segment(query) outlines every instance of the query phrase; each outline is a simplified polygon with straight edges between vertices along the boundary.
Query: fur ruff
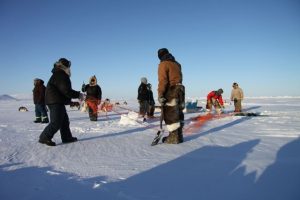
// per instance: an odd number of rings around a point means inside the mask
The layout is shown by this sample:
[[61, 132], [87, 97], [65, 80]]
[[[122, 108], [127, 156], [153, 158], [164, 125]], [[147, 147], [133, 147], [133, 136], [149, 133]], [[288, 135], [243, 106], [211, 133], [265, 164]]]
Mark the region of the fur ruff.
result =
[[176, 122], [178, 123], [169, 124], [171, 125], [166, 125], [168, 131], [171, 132], [177, 130], [180, 126], [180, 122]]

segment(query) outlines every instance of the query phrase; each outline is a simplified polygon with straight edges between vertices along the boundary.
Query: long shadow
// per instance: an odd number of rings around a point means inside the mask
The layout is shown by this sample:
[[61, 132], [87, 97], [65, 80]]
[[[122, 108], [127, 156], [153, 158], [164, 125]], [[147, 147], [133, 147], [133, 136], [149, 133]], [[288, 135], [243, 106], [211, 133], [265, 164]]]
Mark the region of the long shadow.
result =
[[154, 200], [180, 200], [185, 199], [192, 200], [207, 199], [211, 200], [230, 199], [248, 199], [247, 196], [255, 177], [255, 173], [251, 174], [245, 175], [245, 167], [240, 165], [242, 162], [257, 144], [259, 144], [259, 140], [252, 140], [228, 147], [212, 146], [207, 146], [191, 152], [176, 159], [139, 174], [131, 177], [121, 182], [113, 183], [105, 186], [102, 191], [116, 194], [115, 199], [131, 199]]
[[273, 164], [267, 167], [263, 174], [259, 178], [255, 184], [251, 197], [254, 199], [265, 199], [280, 200], [284, 199], [293, 200], [299, 200], [300, 198], [300, 151], [300, 138], [292, 141], [283, 146], [277, 153], [276, 159]]
[[[104, 121], [111, 121], [119, 118], [121, 117], [113, 116], [115, 117], [107, 116], [108, 117], [104, 116], [98, 116], [98, 120], [99, 122]], [[81, 121], [83, 120], [90, 121], [90, 118], [87, 116], [83, 117], [70, 117], [70, 121], [72, 122], [73, 121]]]
[[219, 131], [230, 127], [243, 122], [248, 120], [252, 118], [248, 117], [242, 117], [244, 118], [240, 118], [229, 123], [216, 127], [213, 128], [206, 131], [202, 132], [198, 134], [188, 135], [185, 136], [185, 140], [188, 141], [193, 140], [202, 136], [217, 132]]
[[262, 106], [251, 106], [253, 107], [245, 108], [241, 111], [245, 112], [256, 109], [258, 109]]
[[[68, 173], [60, 172], [54, 170], [49, 167], [27, 167], [14, 170], [5, 170], [6, 168], [19, 164], [12, 164], [8, 165], [0, 165], [0, 199], [5, 200], [29, 199], [34, 200], [41, 200], [68, 199], [72, 200], [91, 199], [99, 199], [99, 192], [93, 188], [94, 183], [107, 180], [107, 177], [100, 177], [89, 179], [82, 181], [77, 177], [73, 175]], [[107, 194], [103, 194], [102, 198], [107, 199], [105, 198], [111, 199], [110, 194], [106, 193]]]
[[142, 132], [148, 129], [152, 129], [154, 130], [160, 126], [156, 125], [150, 125], [152, 126], [139, 127], [134, 129], [126, 130], [121, 132], [113, 133], [97, 136], [86, 138], [80, 139], [80, 141], [85, 141], [97, 139], [104, 138], [113, 137], [129, 134], [131, 134], [135, 132]]
[[184, 199], [195, 200], [203, 199], [214, 200], [226, 199], [227, 200], [235, 199], [252, 200], [264, 200], [268, 199], [277, 200], [300, 200], [300, 192], [299, 188], [300, 182], [300, 139], [297, 139], [282, 147], [279, 151], [275, 162], [267, 168], [256, 182], [256, 172], [246, 173], [246, 167], [243, 163], [249, 153], [259, 144], [260, 140], [253, 140], [240, 143], [229, 147], [211, 146], [205, 146], [169, 162], [137, 175], [131, 177], [121, 182], [109, 184], [103, 191], [109, 191], [118, 194], [122, 194], [121, 199], [166, 200], [180, 200]]
[[[0, 198], [5, 200], [22, 199], [29, 199], [36, 200], [43, 199], [47, 200], [60, 199], [70, 199], [74, 200], [89, 199], [103, 199], [107, 200], [126, 199], [157, 200], [208, 199], [239, 199], [244, 191], [243, 186], [251, 185], [254, 179], [254, 175], [247, 177], [243, 176], [245, 169], [239, 166], [248, 154], [259, 142], [259, 140], [253, 140], [228, 147], [210, 146], [204, 147], [189, 153], [167, 163], [163, 164], [119, 182], [114, 182], [103, 185], [97, 189], [93, 189], [96, 183], [100, 183], [106, 180], [106, 177], [96, 177], [89, 179], [79, 180], [71, 174], [59, 172], [55, 171], [48, 167], [39, 168], [35, 167], [30, 167], [7, 171], [3, 169], [10, 166], [0, 166]], [[10, 192], [13, 190], [17, 192]]]
[[[300, 192], [299, 188], [300, 182], [300, 139], [296, 139], [282, 147], [278, 152], [275, 162], [267, 168], [256, 182], [256, 172], [246, 173], [246, 166], [242, 163], [247, 157], [260, 142], [260, 140], [253, 140], [226, 147], [218, 146], [206, 146], [186, 154], [166, 163], [160, 165], [119, 182], [103, 183], [107, 178], [102, 176], [84, 179], [80, 179], [72, 174], [54, 171], [49, 167], [37, 168], [39, 167], [30, 167], [7, 171], [4, 169], [12, 166], [10, 165], [4, 165], [0, 166], [0, 199], [10, 200], [23, 199], [39, 200], [68, 199], [76, 200], [87, 199], [92, 200], [96, 199], [115, 200], [180, 200], [184, 199], [193, 200], [205, 199], [206, 200], [234, 199], [251, 200], [264, 200], [268, 199], [277, 200], [299, 200], [300, 196]], [[170, 148], [175, 147], [170, 144]]]

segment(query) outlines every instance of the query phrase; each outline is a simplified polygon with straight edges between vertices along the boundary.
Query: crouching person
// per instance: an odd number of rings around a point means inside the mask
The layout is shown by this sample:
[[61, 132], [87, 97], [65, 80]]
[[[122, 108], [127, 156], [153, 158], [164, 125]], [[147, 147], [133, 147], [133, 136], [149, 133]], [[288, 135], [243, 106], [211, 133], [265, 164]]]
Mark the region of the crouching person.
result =
[[98, 119], [98, 105], [100, 105], [102, 96], [102, 91], [100, 87], [97, 83], [97, 79], [96, 76], [92, 76], [90, 79], [89, 84], [85, 85], [84, 83], [82, 86], [82, 92], [86, 92], [86, 103], [88, 107], [88, 109], [90, 121], [97, 121]]
[[219, 88], [221, 89], [219, 89], [215, 91], [211, 91], [207, 96], [207, 102], [206, 106], [207, 112], [211, 112], [213, 107], [215, 108], [216, 112], [220, 114], [223, 111], [220, 109], [225, 109], [224, 104], [222, 96], [223, 92], [223, 89]]
[[158, 68], [158, 100], [162, 107], [162, 112], [164, 121], [169, 132], [168, 136], [162, 139], [163, 143], [174, 144], [183, 143], [183, 135], [184, 117], [183, 110], [185, 106], [185, 89], [182, 83], [182, 77], [181, 66], [169, 52], [167, 48], [163, 48], [158, 50], [158, 56], [161, 61]]
[[65, 105], [70, 104], [72, 98], [76, 98], [83, 99], [83, 95], [78, 91], [74, 91], [72, 88], [70, 79], [71, 73], [70, 69], [71, 65], [71, 62], [64, 58], [62, 58], [54, 64], [54, 68], [52, 70], [52, 75], [49, 80], [46, 89], [45, 102], [49, 109], [50, 113], [50, 122], [45, 128], [41, 134], [39, 138], [39, 142], [46, 145], [51, 146], [57, 145], [51, 140], [59, 129], [60, 131], [62, 143], [76, 142], [77, 138], [72, 136], [72, 134], [69, 125], [70, 124], [68, 115], [66, 111]]

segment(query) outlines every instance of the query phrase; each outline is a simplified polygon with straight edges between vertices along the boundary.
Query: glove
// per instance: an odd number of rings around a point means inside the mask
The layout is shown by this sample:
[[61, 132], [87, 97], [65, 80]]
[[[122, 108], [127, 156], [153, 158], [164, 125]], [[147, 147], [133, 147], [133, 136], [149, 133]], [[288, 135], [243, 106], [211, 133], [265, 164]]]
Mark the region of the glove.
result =
[[167, 101], [166, 98], [162, 97], [159, 97], [158, 100], [161, 105], [164, 105], [166, 102]]
[[80, 93], [79, 96], [79, 100], [82, 101], [83, 101], [85, 97], [83, 93]]

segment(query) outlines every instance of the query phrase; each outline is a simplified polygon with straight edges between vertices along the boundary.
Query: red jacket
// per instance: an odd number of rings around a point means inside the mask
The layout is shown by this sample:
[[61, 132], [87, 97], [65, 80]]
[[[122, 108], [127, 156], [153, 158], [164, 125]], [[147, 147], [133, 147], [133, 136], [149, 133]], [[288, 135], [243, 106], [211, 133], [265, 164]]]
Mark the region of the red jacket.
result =
[[219, 101], [220, 105], [222, 105], [223, 107], [224, 103], [222, 97], [222, 95], [217, 95], [216, 91], [211, 91], [207, 96], [207, 100], [211, 100], [213, 98]]

